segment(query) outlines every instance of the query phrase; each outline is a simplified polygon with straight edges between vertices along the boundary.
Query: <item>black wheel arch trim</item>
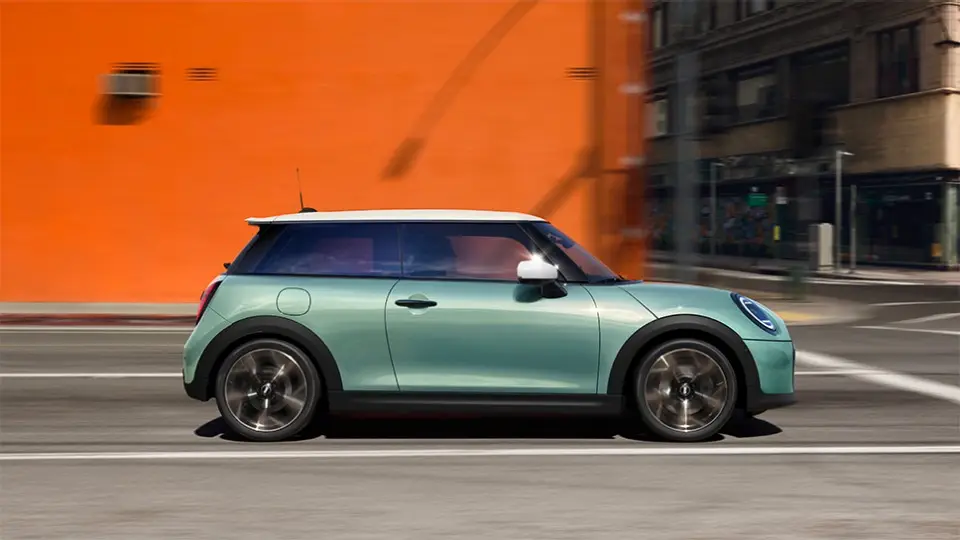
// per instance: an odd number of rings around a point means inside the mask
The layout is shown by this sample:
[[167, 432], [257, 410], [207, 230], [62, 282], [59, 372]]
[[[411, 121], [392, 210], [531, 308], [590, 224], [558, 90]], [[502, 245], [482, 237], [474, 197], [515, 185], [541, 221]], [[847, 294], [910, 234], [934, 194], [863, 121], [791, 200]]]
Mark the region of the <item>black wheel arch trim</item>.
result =
[[640, 352], [664, 334], [687, 330], [706, 333], [719, 340], [730, 350], [734, 352], [735, 358], [729, 359], [737, 364], [742, 370], [746, 385], [741, 399], [745, 399], [748, 404], [754, 401], [759, 391], [759, 378], [753, 357], [743, 340], [739, 335], [723, 323], [707, 317], [695, 315], [671, 315], [651, 322], [638, 329], [622, 346], [613, 363], [608, 381], [607, 394], [623, 394], [626, 381], [634, 362]]
[[343, 391], [342, 380], [339, 370], [332, 354], [326, 344], [310, 329], [296, 321], [278, 316], [254, 316], [233, 323], [219, 333], [205, 348], [198, 362], [193, 380], [184, 385], [189, 396], [202, 401], [208, 401], [212, 396], [210, 389], [210, 382], [215, 376], [215, 370], [222, 359], [240, 343], [259, 338], [276, 338], [285, 340], [302, 349], [313, 360], [323, 379], [326, 391]]

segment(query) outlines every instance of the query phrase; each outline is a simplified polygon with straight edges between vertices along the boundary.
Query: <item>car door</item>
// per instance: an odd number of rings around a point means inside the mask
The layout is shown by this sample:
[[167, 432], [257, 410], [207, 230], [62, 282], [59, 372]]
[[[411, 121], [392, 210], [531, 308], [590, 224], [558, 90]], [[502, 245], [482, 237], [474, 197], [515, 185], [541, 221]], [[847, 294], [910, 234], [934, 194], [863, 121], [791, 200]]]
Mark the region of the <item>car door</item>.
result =
[[401, 230], [402, 276], [388, 296], [385, 316], [389, 348], [401, 391], [514, 393], [531, 392], [583, 394], [596, 392], [599, 354], [599, 324], [595, 303], [585, 288], [576, 284], [565, 284], [565, 296], [544, 298], [539, 287], [517, 283], [516, 264], [531, 257], [535, 250], [532, 240], [516, 223], [425, 223], [405, 224]]

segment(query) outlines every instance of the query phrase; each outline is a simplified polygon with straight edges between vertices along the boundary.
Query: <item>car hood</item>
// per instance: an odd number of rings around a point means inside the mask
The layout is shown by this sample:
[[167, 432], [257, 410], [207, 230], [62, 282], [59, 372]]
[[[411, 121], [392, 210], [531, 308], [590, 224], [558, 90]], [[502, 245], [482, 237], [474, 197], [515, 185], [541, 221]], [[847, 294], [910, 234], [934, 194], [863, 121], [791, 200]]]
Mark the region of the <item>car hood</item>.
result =
[[650, 311], [655, 317], [660, 318], [676, 315], [694, 315], [713, 319], [729, 327], [745, 339], [787, 341], [791, 338], [784, 320], [770, 308], [755, 300], [752, 300], [768, 311], [778, 328], [777, 335], [772, 335], [763, 330], [743, 312], [731, 296], [732, 291], [710, 287], [694, 285], [671, 283], [638, 282], [619, 286]]

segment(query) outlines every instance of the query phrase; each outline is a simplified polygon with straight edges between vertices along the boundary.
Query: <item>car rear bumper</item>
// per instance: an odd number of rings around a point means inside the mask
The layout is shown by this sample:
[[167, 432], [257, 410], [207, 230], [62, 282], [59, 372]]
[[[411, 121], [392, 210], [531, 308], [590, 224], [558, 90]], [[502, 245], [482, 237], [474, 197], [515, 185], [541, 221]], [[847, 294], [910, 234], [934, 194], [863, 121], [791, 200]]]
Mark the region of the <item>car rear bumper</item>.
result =
[[201, 365], [201, 358], [205, 353], [210, 343], [222, 330], [227, 325], [227, 321], [213, 310], [208, 308], [204, 313], [184, 345], [182, 369], [182, 377], [185, 393], [191, 398], [202, 401], [206, 401], [210, 398], [209, 393], [209, 378], [211, 374], [207, 372], [206, 367]]

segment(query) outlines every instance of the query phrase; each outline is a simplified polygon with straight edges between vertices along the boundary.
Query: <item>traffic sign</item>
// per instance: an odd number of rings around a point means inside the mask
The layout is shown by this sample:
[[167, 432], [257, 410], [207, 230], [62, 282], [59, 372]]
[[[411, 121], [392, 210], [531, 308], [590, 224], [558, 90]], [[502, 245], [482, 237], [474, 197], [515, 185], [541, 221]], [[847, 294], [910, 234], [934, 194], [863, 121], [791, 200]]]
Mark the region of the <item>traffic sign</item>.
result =
[[751, 193], [748, 195], [747, 202], [749, 207], [761, 207], [767, 205], [768, 197], [765, 193]]

